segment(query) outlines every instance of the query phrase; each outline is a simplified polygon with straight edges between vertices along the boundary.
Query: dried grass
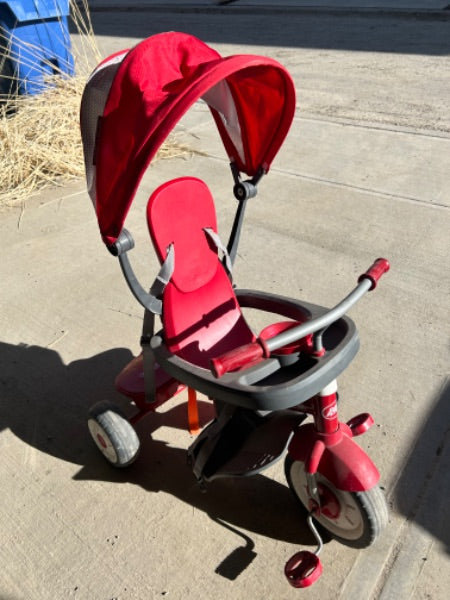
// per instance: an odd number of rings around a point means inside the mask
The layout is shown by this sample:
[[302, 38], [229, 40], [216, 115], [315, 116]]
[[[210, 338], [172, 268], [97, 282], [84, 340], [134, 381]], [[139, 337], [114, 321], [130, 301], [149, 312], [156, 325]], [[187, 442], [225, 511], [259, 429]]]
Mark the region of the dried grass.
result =
[[[71, 0], [71, 17], [79, 34], [72, 52], [75, 62], [75, 76], [69, 77], [62, 73], [47, 79], [45, 90], [40, 94], [34, 96], [10, 94], [0, 99], [0, 205], [13, 205], [22, 202], [32, 194], [48, 186], [62, 185], [70, 179], [83, 177], [84, 173], [83, 153], [79, 127], [79, 111], [81, 98], [87, 77], [101, 58], [89, 14], [87, 0], [83, 0], [82, 5]], [[165, 143], [156, 158], [166, 158], [188, 154], [190, 150], [172, 139]], [[0, 43], [3, 47], [0, 56], [0, 63], [8, 57], [5, 47], [5, 35], [0, 30]]]
[[36, 96], [20, 96], [9, 101], [1, 108], [0, 123], [0, 168], [2, 175], [0, 185], [0, 203], [14, 203], [22, 200], [34, 192], [50, 185], [57, 185], [66, 180], [83, 175], [82, 148], [78, 127], [80, 95], [85, 81], [80, 75], [72, 78], [57, 80], [53, 87]]

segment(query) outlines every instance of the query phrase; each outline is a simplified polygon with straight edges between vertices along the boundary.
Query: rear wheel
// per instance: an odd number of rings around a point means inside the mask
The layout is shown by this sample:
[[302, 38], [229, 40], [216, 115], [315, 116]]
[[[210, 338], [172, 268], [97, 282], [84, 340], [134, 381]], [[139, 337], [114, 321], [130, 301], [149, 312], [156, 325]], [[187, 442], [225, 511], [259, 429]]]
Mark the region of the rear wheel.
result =
[[[380, 488], [376, 486], [367, 491], [357, 492], [350, 492], [337, 489], [330, 481], [321, 474], [316, 473], [318, 488], [321, 501], [321, 514], [314, 519], [323, 528], [334, 538], [345, 545], [357, 548], [363, 548], [371, 545], [377, 538], [388, 522], [388, 511], [384, 496]], [[310, 498], [307, 489], [307, 482], [304, 462], [292, 459], [288, 454], [285, 463], [285, 470], [287, 481], [294, 495], [308, 511]]]
[[89, 411], [88, 422], [89, 431], [95, 443], [106, 459], [111, 464], [116, 467], [124, 467], [129, 465], [136, 459], [139, 452], [140, 444], [139, 439], [133, 427], [126, 418], [120, 409], [110, 402], [100, 402], [92, 407]]

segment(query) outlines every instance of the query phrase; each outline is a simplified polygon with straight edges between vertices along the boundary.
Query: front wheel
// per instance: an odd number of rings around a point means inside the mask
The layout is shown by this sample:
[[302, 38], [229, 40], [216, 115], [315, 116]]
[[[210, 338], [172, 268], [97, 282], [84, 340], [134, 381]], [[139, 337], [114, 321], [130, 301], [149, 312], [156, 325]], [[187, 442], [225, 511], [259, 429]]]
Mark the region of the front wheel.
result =
[[[387, 524], [388, 520], [388, 512], [386, 502], [381, 489], [377, 486], [363, 492], [351, 492], [338, 489], [326, 478], [318, 472], [316, 476], [321, 504], [321, 514], [314, 518], [330, 535], [343, 544], [356, 548], [364, 548], [371, 545], [377, 538]], [[308, 493], [305, 466], [302, 461], [294, 460], [288, 455], [285, 461], [285, 472], [288, 484], [294, 495], [308, 511], [310, 498]]]

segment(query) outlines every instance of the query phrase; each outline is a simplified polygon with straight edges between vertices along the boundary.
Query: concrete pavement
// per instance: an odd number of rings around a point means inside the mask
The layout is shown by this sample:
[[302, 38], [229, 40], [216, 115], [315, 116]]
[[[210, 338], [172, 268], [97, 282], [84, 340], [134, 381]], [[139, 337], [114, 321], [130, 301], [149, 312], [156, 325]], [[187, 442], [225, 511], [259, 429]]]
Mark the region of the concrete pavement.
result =
[[[390, 525], [376, 546], [359, 552], [330, 541], [323, 550], [324, 576], [308, 591], [291, 590], [281, 571], [292, 552], [315, 545], [288, 492], [281, 463], [256, 478], [215, 483], [202, 495], [185, 465], [185, 449], [192, 441], [186, 430], [184, 407], [174, 402], [139, 426], [143, 449], [140, 460], [127, 471], [115, 472], [102, 459], [88, 437], [85, 415], [89, 406], [100, 399], [112, 399], [131, 410], [113, 389], [113, 377], [139, 348], [141, 310], [127, 290], [116, 261], [104, 250], [83, 181], [42, 193], [21, 207], [0, 209], [3, 258], [0, 270], [0, 446], [2, 450], [0, 520], [3, 542], [0, 554], [0, 599], [5, 600], [70, 598], [87, 599], [220, 598], [274, 600], [296, 598], [360, 600], [364, 598], [444, 600], [450, 588], [449, 562], [450, 536], [447, 502], [450, 493], [449, 460], [450, 385], [448, 377], [449, 236], [450, 122], [448, 103], [448, 42], [444, 22], [415, 23], [392, 20], [317, 17], [283, 20], [282, 15], [261, 16], [256, 31], [253, 18], [198, 13], [179, 17], [168, 10], [148, 17], [141, 13], [94, 12], [94, 24], [104, 48], [110, 53], [157, 31], [186, 28], [224, 53], [255, 52], [272, 55], [290, 69], [298, 90], [298, 109], [289, 137], [249, 209], [236, 267], [236, 283], [331, 306], [341, 299], [375, 257], [386, 254], [393, 267], [376, 290], [351, 311], [363, 341], [359, 355], [340, 379], [343, 418], [370, 409], [378, 425], [360, 440], [378, 466], [391, 509]], [[208, 112], [198, 102], [179, 125], [176, 137], [195, 151], [190, 155], [157, 163], [147, 173], [127, 223], [137, 242], [132, 259], [143, 282], [150, 282], [158, 266], [149, 245], [143, 211], [148, 194], [161, 182], [180, 175], [198, 175], [208, 182], [217, 201], [220, 230], [225, 238], [235, 208], [227, 162]], [[211, 417], [207, 402], [201, 402], [202, 422]], [[376, 46], [382, 31], [385, 48]], [[255, 329], [263, 323], [255, 316]]]

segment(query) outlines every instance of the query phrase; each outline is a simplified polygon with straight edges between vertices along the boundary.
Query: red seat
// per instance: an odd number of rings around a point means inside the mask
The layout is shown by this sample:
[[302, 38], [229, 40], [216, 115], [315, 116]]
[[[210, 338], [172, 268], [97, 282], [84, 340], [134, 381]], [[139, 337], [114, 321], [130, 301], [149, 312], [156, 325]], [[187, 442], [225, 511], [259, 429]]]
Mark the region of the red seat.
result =
[[183, 177], [164, 183], [150, 197], [147, 208], [147, 219], [151, 237], [160, 261], [164, 261], [169, 246], [173, 243], [175, 258], [174, 272], [164, 291], [162, 317], [165, 342], [170, 352], [200, 367], [208, 368], [210, 358], [220, 355], [238, 346], [254, 341], [255, 337], [243, 317], [228, 276], [218, 256], [218, 250], [205, 231], [207, 227], [217, 233], [217, 226], [213, 198], [206, 184], [197, 178]]

